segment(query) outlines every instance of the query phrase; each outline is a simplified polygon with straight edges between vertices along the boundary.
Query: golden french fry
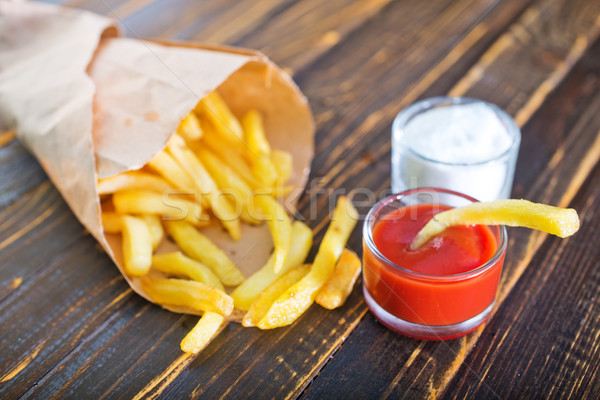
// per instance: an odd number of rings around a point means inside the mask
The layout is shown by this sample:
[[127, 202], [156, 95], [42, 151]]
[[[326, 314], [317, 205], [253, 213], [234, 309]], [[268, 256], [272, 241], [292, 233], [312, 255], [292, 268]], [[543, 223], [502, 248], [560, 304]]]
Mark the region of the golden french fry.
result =
[[337, 261], [358, 219], [358, 213], [346, 197], [340, 197], [334, 211], [333, 217], [322, 241], [309, 273], [298, 282], [291, 287], [275, 301], [269, 310], [257, 325], [260, 329], [268, 329], [288, 325], [297, 319], [303, 312], [307, 310], [314, 301], [318, 292], [332, 275]]
[[202, 263], [211, 269], [219, 278], [224, 285], [229, 286], [236, 286], [243, 282], [245, 278], [241, 272], [227, 256], [227, 255], [205, 236], [200, 233], [194, 226], [184, 221], [164, 221], [167, 232], [186, 255]]
[[232, 144], [238, 146], [242, 144], [243, 136], [242, 128], [239, 122], [220, 95], [215, 91], [210, 93], [200, 101], [196, 109], [199, 112], [209, 120], [214, 128], [221, 136]]
[[216, 184], [200, 160], [185, 144], [182, 139], [174, 135], [168, 146], [168, 150], [179, 164], [189, 175], [193, 180], [197, 192], [207, 199], [214, 213], [233, 239], [237, 241], [241, 238], [241, 230], [239, 216], [235, 209], [226, 196], [221, 193]]
[[273, 186], [276, 182], [277, 176], [277, 171], [275, 167], [269, 158], [263, 157], [258, 157], [252, 161], [251, 170], [252, 174], [265, 186], [269, 187]]
[[246, 201], [251, 196], [252, 191], [249, 185], [230, 167], [226, 161], [222, 160], [209, 150], [205, 149], [199, 149], [198, 155], [219, 188], [224, 189], [233, 189], [235, 190], [245, 197]]
[[199, 120], [194, 112], [190, 112], [187, 116], [183, 118], [177, 130], [178, 134], [187, 141], [191, 141], [198, 140], [202, 137], [203, 131]]
[[202, 195], [207, 195], [217, 191], [217, 186], [212, 178], [202, 163], [190, 149], [187, 146], [184, 140], [179, 135], [173, 135], [167, 145], [168, 152], [181, 168], [186, 172], [193, 182], [194, 186], [199, 192]]
[[316, 298], [317, 303], [327, 309], [333, 309], [343, 305], [350, 294], [359, 275], [361, 270], [361, 261], [355, 253], [348, 249], [344, 249], [336, 265], [333, 273], [319, 292]]
[[291, 245], [292, 237], [292, 225], [289, 217], [281, 205], [269, 195], [257, 195], [252, 199], [256, 208], [266, 217], [274, 244], [274, 263], [273, 268], [276, 273], [280, 271], [284, 264]]
[[450, 226], [475, 224], [486, 225], [497, 225], [520, 226], [543, 231], [563, 238], [574, 234], [579, 228], [580, 223], [577, 213], [574, 209], [567, 209], [544, 204], [534, 203], [526, 200], [507, 199], [472, 203], [468, 205], [447, 210], [435, 215], [418, 233], [411, 244], [411, 249], [415, 250], [424, 244], [432, 237], [440, 233]]
[[[287, 175], [291, 174], [291, 170], [286, 173], [288, 167], [287, 163], [292, 161], [287, 159], [286, 152], [275, 150], [271, 151], [272, 163], [281, 162], [281, 172], [277, 172], [278, 175], [277, 186], [274, 187], [266, 185], [254, 176], [251, 170], [250, 165], [246, 160], [244, 155], [240, 149], [234, 148], [219, 140], [217, 136], [211, 133], [209, 129], [205, 129], [206, 133], [199, 144], [190, 144], [195, 152], [198, 153], [203, 150], [212, 153], [212, 155], [227, 163], [228, 167], [236, 173], [251, 189], [255, 190], [260, 189], [261, 192], [284, 195], [293, 190], [293, 186], [286, 186], [281, 189], [281, 184], [288, 180]], [[275, 165], [277, 171], [279, 166]], [[282, 174], [280, 179], [279, 174]]]
[[253, 189], [261, 189], [266, 186], [254, 176], [250, 170], [250, 166], [246, 161], [240, 150], [241, 149], [233, 148], [226, 143], [220, 142], [218, 137], [206, 129], [205, 130], [206, 134], [202, 138], [201, 144], [207, 147], [211, 151], [217, 155], [223, 160], [227, 160], [228, 165], [241, 177], [245, 180], [248, 185]]
[[267, 157], [271, 154], [271, 149], [265, 135], [262, 118], [261, 114], [256, 110], [251, 110], [246, 113], [242, 119], [242, 124], [244, 131], [246, 142], [251, 151], [258, 156], [263, 156]]
[[220, 159], [213, 153], [206, 149], [199, 148], [197, 153], [203, 163], [215, 181], [220, 190], [227, 193], [231, 193], [235, 199], [238, 205], [241, 209], [240, 218], [245, 222], [253, 224], [260, 224], [265, 219], [263, 215], [254, 215], [248, 210], [252, 195], [252, 190], [248, 184], [224, 161]]
[[139, 276], [147, 274], [151, 267], [152, 253], [152, 247], [149, 227], [143, 219], [126, 215], [121, 218], [122, 222], [122, 248], [124, 264], [125, 269], [128, 275], [133, 276]]
[[186, 277], [203, 283], [211, 287], [224, 291], [224, 288], [219, 279], [212, 271], [212, 270], [200, 262], [190, 258], [178, 251], [177, 252], [167, 253], [152, 256], [152, 266], [159, 271], [167, 274]]
[[242, 321], [242, 325], [246, 327], [256, 326], [269, 309], [274, 302], [288, 289], [302, 278], [310, 271], [310, 264], [306, 264], [294, 268], [288, 271], [273, 282], [258, 295], [245, 315]]
[[278, 182], [282, 184], [286, 182], [290, 179], [292, 173], [293, 167], [293, 159], [291, 153], [285, 151], [277, 150], [272, 150], [270, 156], [271, 160], [274, 165], [277, 172], [277, 178]]
[[122, 229], [122, 215], [115, 212], [107, 211], [102, 211], [102, 222], [105, 233], [114, 234], [120, 233]]
[[225, 323], [225, 319], [221, 314], [206, 311], [200, 319], [193, 329], [185, 336], [180, 345], [183, 352], [196, 354], [209, 344], [212, 339], [217, 335], [221, 327]]
[[145, 214], [141, 216], [148, 225], [150, 232], [151, 239], [152, 245], [153, 250], [155, 250], [161, 242], [164, 236], [164, 230], [162, 226], [161, 218], [157, 215], [149, 214]]
[[236, 308], [244, 310], [248, 310], [256, 297], [267, 287], [279, 277], [291, 269], [304, 263], [312, 245], [313, 238], [311, 229], [305, 224], [300, 221], [295, 221], [292, 225], [292, 243], [290, 249], [283, 267], [278, 273], [275, 273], [273, 267], [275, 260], [273, 253], [266, 264], [248, 278], [231, 293]]
[[163, 150], [157, 154], [149, 161], [147, 165], [157, 172], [172, 185], [175, 187], [191, 193], [195, 186], [193, 180], [177, 162], [173, 158], [170, 154]]
[[162, 305], [168, 305], [186, 307], [192, 310], [214, 312], [224, 316], [230, 315], [233, 310], [233, 300], [226, 294], [222, 291], [196, 281], [169, 278], [155, 278], [148, 276], [143, 276], [141, 280], [142, 287], [151, 298], [156, 302]]
[[98, 180], [98, 193], [101, 195], [115, 193], [113, 192], [124, 190], [139, 190], [152, 191], [161, 193], [174, 189], [166, 180], [156, 175], [137, 171], [128, 171], [106, 178]]
[[244, 130], [246, 143], [247, 147], [245, 148], [247, 156], [251, 166], [251, 170], [255, 178], [256, 178], [266, 186], [271, 186], [276, 183], [277, 175], [277, 171], [273, 163], [270, 158], [271, 151], [270, 146], [266, 139], [263, 127], [262, 118], [260, 114], [254, 110], [250, 110], [242, 119], [242, 125]]
[[113, 202], [116, 212], [123, 214], [143, 214], [162, 215], [166, 218], [175, 220], [180, 219], [187, 221], [195, 225], [205, 225], [208, 221], [208, 217], [202, 213], [202, 207], [197, 203], [186, 200], [163, 195], [154, 192], [140, 191], [124, 191], [113, 194]]

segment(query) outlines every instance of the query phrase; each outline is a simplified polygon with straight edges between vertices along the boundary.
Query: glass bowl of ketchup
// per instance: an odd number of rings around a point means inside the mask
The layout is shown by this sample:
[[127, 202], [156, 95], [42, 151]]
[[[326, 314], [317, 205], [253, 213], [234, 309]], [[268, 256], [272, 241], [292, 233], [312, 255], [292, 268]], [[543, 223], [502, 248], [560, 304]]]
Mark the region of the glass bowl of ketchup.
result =
[[450, 208], [477, 202], [474, 198], [449, 190], [433, 188], [417, 188], [387, 197], [375, 204], [368, 214], [363, 227], [363, 292], [370, 310], [382, 324], [399, 333], [420, 339], [443, 340], [458, 337], [473, 331], [487, 319], [493, 309], [507, 245], [507, 234], [504, 226], [475, 225], [450, 227], [415, 251], [410, 249], [410, 245], [419, 230], [436, 214]]

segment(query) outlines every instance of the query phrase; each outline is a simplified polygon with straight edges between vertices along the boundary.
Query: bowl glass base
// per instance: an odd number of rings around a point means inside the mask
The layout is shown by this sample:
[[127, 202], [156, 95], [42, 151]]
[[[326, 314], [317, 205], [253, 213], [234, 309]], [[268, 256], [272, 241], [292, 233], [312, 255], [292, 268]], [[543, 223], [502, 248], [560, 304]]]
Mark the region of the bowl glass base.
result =
[[495, 300], [484, 310], [479, 314], [465, 321], [456, 324], [439, 326], [431, 325], [422, 325], [406, 321], [395, 316], [390, 313], [377, 304], [363, 285], [363, 291], [366, 302], [370, 310], [381, 323], [390, 329], [401, 334], [418, 339], [433, 340], [446, 340], [462, 336], [473, 331], [486, 321], [494, 307]]

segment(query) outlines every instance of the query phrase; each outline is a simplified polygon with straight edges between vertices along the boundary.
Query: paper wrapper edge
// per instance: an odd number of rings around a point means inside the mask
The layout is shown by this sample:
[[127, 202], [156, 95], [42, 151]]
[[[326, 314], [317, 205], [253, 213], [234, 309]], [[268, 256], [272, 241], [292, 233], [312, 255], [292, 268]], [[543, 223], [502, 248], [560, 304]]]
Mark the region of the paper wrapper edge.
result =
[[[96, 66], [101, 51], [95, 51], [101, 38], [114, 37], [117, 33], [113, 21], [94, 14], [44, 5], [24, 3], [19, 11], [20, 17], [32, 18], [37, 15], [46, 21], [39, 29], [61, 23], [61, 30], [54, 32], [61, 44], [58, 49], [68, 50], [69, 58], [60, 67], [70, 66], [64, 74], [71, 74], [78, 79], [66, 79], [68, 85], [57, 92], [56, 75], [51, 75], [47, 87], [40, 85], [37, 93], [23, 93], [24, 82], [33, 76], [18, 75], [16, 80], [7, 73], [5, 67], [0, 73], [0, 83], [12, 81], [0, 89], [0, 117], [16, 131], [20, 139], [36, 157], [79, 220], [98, 241], [113, 260], [133, 290], [146, 299], [154, 302], [143, 290], [138, 279], [131, 279], [125, 274], [122, 261], [120, 236], [104, 234], [101, 222], [100, 200], [97, 191], [98, 162], [95, 157], [95, 144], [104, 124], [120, 120], [122, 115], [107, 114], [99, 118], [98, 111], [111, 102], [102, 100], [104, 93], [113, 89], [118, 93], [120, 88], [98, 83], [92, 71]], [[187, 43], [153, 41], [158, 46], [234, 55], [248, 58], [223, 81], [198, 82], [203, 89], [192, 94], [182, 92], [175, 114], [166, 119], [141, 160], [120, 159], [116, 172], [138, 168], [164, 147], [180, 121], [209, 90], [217, 88], [238, 118], [251, 107], [263, 112], [267, 136], [273, 148], [289, 151], [294, 155], [293, 173], [290, 182], [296, 189], [285, 200], [285, 204], [292, 212], [307, 180], [313, 153], [314, 122], [307, 101], [290, 77], [260, 53], [251, 50]], [[256, 227], [242, 224], [242, 240], [234, 243], [220, 227], [212, 226], [202, 231], [230, 256], [247, 277], [264, 264], [272, 249], [272, 240], [266, 224]], [[33, 72], [43, 59], [39, 59], [36, 64], [27, 65], [28, 58], [23, 56], [23, 65], [11, 54], [3, 56], [0, 50], [0, 67], [9, 65], [26, 66]], [[22, 32], [18, 30], [10, 34], [18, 41], [32, 35], [21, 23]], [[162, 305], [166, 309], [179, 313], [200, 314], [184, 308]], [[158, 252], [173, 249], [173, 244], [165, 240]], [[107, 39], [120, 45], [133, 39]], [[122, 143], [111, 143], [110, 148], [118, 149]], [[52, 89], [55, 96], [40, 96]], [[7, 14], [4, 5], [0, 2], [0, 12]], [[146, 95], [143, 91], [135, 94], [141, 99]], [[75, 67], [71, 64], [74, 58], [80, 61]], [[48, 37], [48, 32], [38, 32]], [[57, 53], [47, 53], [54, 58]], [[33, 98], [35, 108], [30, 106]], [[40, 82], [39, 73], [36, 82]]]
[[[249, 57], [248, 61], [223, 82], [215, 82], [214, 86], [226, 101], [232, 110], [238, 117], [251, 108], [257, 109], [263, 114], [266, 133], [273, 148], [291, 152], [294, 157], [294, 165], [292, 177], [288, 183], [297, 188], [284, 199], [285, 206], [290, 212], [294, 212], [298, 198], [306, 184], [313, 155], [314, 122], [306, 99], [288, 75], [283, 72], [260, 53], [242, 49], [232, 49], [226, 48], [222, 50], [217, 46], [207, 46], [199, 44], [185, 43], [183, 47], [205, 50], [231, 52]], [[201, 232], [211, 238], [220, 248], [222, 248], [247, 277], [264, 265], [272, 250], [272, 240], [266, 223], [257, 227], [242, 224], [242, 239], [235, 243], [220, 226], [214, 224]], [[131, 278], [126, 275], [123, 268], [120, 235], [108, 235], [99, 237], [95, 235], [117, 266], [135, 292], [153, 303], [141, 286], [139, 278]], [[168, 310], [179, 313], [194, 314], [202, 313], [179, 306], [160, 305]], [[174, 251], [175, 247], [171, 242], [164, 240], [157, 252]], [[176, 124], [166, 134], [159, 147], [161, 150], [176, 127]], [[237, 309], [228, 319], [237, 322], [241, 321], [242, 316]], [[170, 47], [177, 47], [180, 43], [172, 42], [155, 42]], [[150, 154], [143, 164], [149, 160], [155, 154]], [[138, 168], [139, 164], [133, 164], [130, 169]], [[198, 99], [188, 107], [193, 109]]]

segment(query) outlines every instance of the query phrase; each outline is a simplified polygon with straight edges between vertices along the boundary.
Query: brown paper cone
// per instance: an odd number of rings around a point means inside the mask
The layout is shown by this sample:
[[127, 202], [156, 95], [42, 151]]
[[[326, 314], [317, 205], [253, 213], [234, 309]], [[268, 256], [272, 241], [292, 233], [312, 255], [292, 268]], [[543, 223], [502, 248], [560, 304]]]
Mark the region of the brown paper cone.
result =
[[[274, 148], [291, 152], [294, 157], [294, 171], [290, 183], [298, 189], [285, 200], [292, 206], [306, 183], [313, 153], [314, 122], [306, 100], [290, 78], [260, 53], [248, 50], [184, 43], [143, 41], [118, 37], [118, 32], [112, 20], [87, 12], [34, 3], [0, 3], [0, 55], [0, 117], [17, 135], [36, 157], [77, 217], [101, 244], [136, 292], [152, 302], [137, 280], [125, 276], [122, 259], [120, 236], [104, 234], [100, 216], [100, 205], [96, 182], [98, 178], [141, 167], [163, 148], [183, 117], [208, 93], [217, 89], [238, 117], [251, 108], [262, 111], [268, 138]], [[219, 227], [210, 227], [202, 231], [228, 254], [245, 275], [249, 275], [265, 263], [273, 247], [267, 225], [255, 227], [243, 225], [241, 241], [233, 242]], [[175, 312], [190, 312], [181, 308], [167, 307]], [[174, 245], [164, 241], [159, 251]]]

